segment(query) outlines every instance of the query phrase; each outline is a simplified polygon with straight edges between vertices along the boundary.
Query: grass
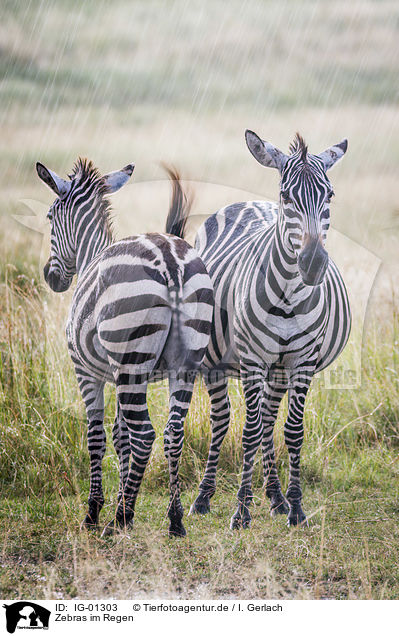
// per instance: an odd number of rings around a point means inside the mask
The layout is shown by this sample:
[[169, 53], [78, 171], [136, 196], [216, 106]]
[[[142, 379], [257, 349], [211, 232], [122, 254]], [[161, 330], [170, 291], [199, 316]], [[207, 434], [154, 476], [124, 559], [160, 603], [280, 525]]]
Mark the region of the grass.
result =
[[5, 79], [0, 90], [4, 106], [11, 99], [18, 104], [28, 99], [37, 117], [54, 107], [71, 105], [79, 107], [89, 103], [95, 107], [105, 103], [112, 109], [131, 108], [141, 104], [200, 109], [229, 108], [249, 104], [262, 104], [263, 109], [296, 107], [298, 103], [323, 107], [336, 106], [338, 86], [340, 106], [348, 102], [365, 103], [397, 103], [395, 52], [398, 22], [398, 12], [394, 2], [356, 2], [347, 7], [341, 3], [291, 2], [254, 1], [245, 5], [235, 0], [226, 11], [225, 3], [219, 0], [204, 8], [199, 1], [189, 4], [179, 0], [165, 4], [158, 1], [127, 3], [120, 0], [111, 7], [106, 3], [87, 2], [69, 12], [62, 2], [47, 2], [45, 13], [37, 1], [26, 4], [19, 1], [5, 7], [6, 25], [2, 30], [5, 54], [0, 73]]
[[[306, 487], [307, 509], [315, 511], [309, 529], [288, 531], [283, 519], [270, 520], [266, 503], [259, 499], [253, 513], [253, 527], [247, 532], [232, 533], [226, 526], [234, 498], [231, 491], [222, 488], [215, 496], [210, 517], [186, 519], [187, 538], [177, 541], [168, 539], [165, 513], [166, 491], [147, 493], [140, 498], [133, 532], [110, 539], [80, 533], [79, 524], [85, 512], [80, 497], [65, 497], [61, 494], [51, 500], [5, 500], [3, 506], [9, 521], [3, 525], [5, 536], [2, 552], [3, 564], [7, 566], [1, 580], [3, 596], [50, 598], [146, 598], [397, 598], [397, 579], [396, 574], [398, 533], [392, 500], [378, 489], [370, 489], [366, 500], [342, 495], [328, 496], [323, 487]], [[187, 509], [196, 492], [191, 489], [184, 492], [183, 501]], [[324, 519], [324, 537], [320, 531]], [[22, 524], [25, 528], [21, 542]]]
[[[392, 296], [398, 282], [397, 256], [398, 236], [397, 167], [399, 159], [398, 116], [396, 84], [399, 16], [397, 2], [364, 0], [348, 3], [303, 1], [197, 2], [119, 1], [115, 2], [2, 2], [0, 26], [0, 120], [3, 128], [0, 161], [0, 219], [4, 230], [0, 238], [0, 596], [42, 598], [151, 597], [190, 598], [398, 598], [399, 484], [398, 300]], [[307, 400], [302, 465], [305, 509], [311, 520], [308, 529], [287, 530], [284, 519], [271, 520], [263, 493], [260, 456], [254, 469], [255, 499], [252, 528], [235, 534], [227, 528], [234, 509], [241, 462], [240, 436], [243, 423], [243, 398], [238, 384], [231, 383], [233, 407], [231, 428], [223, 446], [218, 490], [207, 518], [185, 517], [188, 536], [179, 542], [167, 537], [168, 475], [162, 449], [162, 429], [166, 419], [166, 385], [151, 386], [148, 404], [158, 436], [137, 505], [135, 528], [128, 534], [106, 539], [79, 531], [88, 493], [89, 469], [84, 411], [62, 334], [71, 294], [54, 295], [43, 289], [40, 271], [48, 255], [49, 243], [44, 218], [52, 198], [36, 177], [34, 166], [38, 159], [65, 176], [78, 155], [91, 157], [104, 173], [135, 161], [134, 183], [113, 197], [117, 236], [163, 229], [170, 191], [158, 162], [174, 163], [196, 183], [195, 215], [206, 215], [227, 203], [248, 198], [278, 198], [278, 175], [255, 164], [245, 147], [242, 134], [248, 126], [284, 150], [298, 129], [314, 153], [348, 136], [349, 152], [331, 176], [336, 196], [332, 209], [332, 224], [342, 234], [330, 249], [349, 283], [352, 307], [369, 299], [365, 326], [356, 318], [353, 347], [348, 347], [341, 359], [344, 368], [359, 368], [356, 356], [362, 343], [361, 386], [326, 390], [321, 381], [314, 381]], [[188, 416], [181, 470], [185, 511], [194, 499], [204, 467], [210, 435], [207, 394], [199, 384]], [[109, 441], [104, 463], [105, 507], [101, 518], [104, 524], [113, 515], [118, 483], [117, 459]], [[283, 485], [287, 485], [288, 459], [281, 431], [287, 404], [283, 403], [276, 427], [278, 463]], [[106, 429], [109, 440], [115, 406], [112, 388], [107, 391]], [[382, 264], [370, 295], [366, 288], [375, 260], [377, 256]], [[28, 230], [12, 216], [33, 214]]]

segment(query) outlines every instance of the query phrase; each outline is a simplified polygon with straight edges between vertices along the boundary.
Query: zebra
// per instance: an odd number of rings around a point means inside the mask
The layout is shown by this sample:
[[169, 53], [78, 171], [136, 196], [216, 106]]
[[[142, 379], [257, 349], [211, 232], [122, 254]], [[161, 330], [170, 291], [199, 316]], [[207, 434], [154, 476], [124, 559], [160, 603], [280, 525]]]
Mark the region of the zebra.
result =
[[[213, 290], [211, 281], [196, 251], [181, 238], [160, 233], [148, 233], [115, 241], [108, 195], [120, 189], [132, 175], [134, 164], [103, 176], [90, 160], [78, 158], [68, 179], [64, 179], [38, 162], [36, 166], [38, 176], [57, 196], [47, 215], [51, 225], [51, 255], [44, 268], [44, 280], [54, 292], [66, 292], [76, 274], [77, 280], [66, 328], [68, 347], [87, 414], [90, 467], [90, 488], [87, 513], [82, 525], [88, 529], [98, 527], [99, 515], [104, 503], [102, 484], [102, 462], [106, 446], [104, 426], [104, 384], [110, 382], [116, 385], [117, 406], [112, 435], [120, 466], [120, 483], [115, 518], [104, 528], [104, 535], [132, 525], [136, 500], [155, 437], [148, 411], [146, 394], [148, 383], [164, 377], [169, 378], [169, 415], [164, 434], [164, 449], [169, 468], [170, 498], [168, 510], [170, 535], [185, 536], [178, 470], [184, 435], [184, 422], [190, 403], [195, 378], [209, 340], [213, 307]], [[178, 176], [169, 171], [175, 180], [169, 216], [183, 215], [183, 208], [189, 205], [180, 188]]]
[[[241, 377], [246, 407], [246, 419], [243, 431], [243, 469], [237, 509], [231, 520], [231, 528], [249, 527], [251, 520], [249, 507], [253, 499], [252, 486], [253, 465], [256, 452], [262, 446], [264, 482], [272, 515], [287, 514], [289, 527], [308, 523], [302, 507], [302, 491], [300, 481], [300, 453], [304, 436], [303, 417], [306, 395], [313, 375], [328, 366], [344, 348], [350, 333], [351, 317], [347, 292], [339, 271], [324, 247], [330, 220], [330, 202], [334, 193], [326, 173], [347, 151], [346, 139], [318, 155], [310, 154], [303, 138], [297, 133], [288, 155], [247, 129], [246, 134], [247, 147], [260, 164], [277, 169], [281, 176], [279, 205], [264, 201], [251, 201], [229, 205], [209, 217], [198, 231], [195, 244], [214, 285], [215, 305], [211, 337], [204, 359], [203, 372], [211, 403], [212, 436], [205, 473], [190, 512], [204, 514], [210, 511], [210, 500], [216, 489], [216, 474], [221, 446], [229, 426], [230, 408], [228, 393], [228, 377]], [[280, 403], [288, 389], [288, 416], [283, 430], [289, 455], [289, 484], [284, 497], [276, 468], [273, 430]]]

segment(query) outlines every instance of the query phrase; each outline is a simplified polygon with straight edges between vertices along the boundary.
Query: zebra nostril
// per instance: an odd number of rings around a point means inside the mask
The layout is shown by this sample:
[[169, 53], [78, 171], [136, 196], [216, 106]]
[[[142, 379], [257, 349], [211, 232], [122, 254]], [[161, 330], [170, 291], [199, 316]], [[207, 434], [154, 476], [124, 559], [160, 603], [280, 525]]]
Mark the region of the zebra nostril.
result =
[[47, 275], [46, 281], [49, 285], [52, 290], [54, 291], [58, 291], [59, 283], [59, 276], [52, 271], [49, 271]]

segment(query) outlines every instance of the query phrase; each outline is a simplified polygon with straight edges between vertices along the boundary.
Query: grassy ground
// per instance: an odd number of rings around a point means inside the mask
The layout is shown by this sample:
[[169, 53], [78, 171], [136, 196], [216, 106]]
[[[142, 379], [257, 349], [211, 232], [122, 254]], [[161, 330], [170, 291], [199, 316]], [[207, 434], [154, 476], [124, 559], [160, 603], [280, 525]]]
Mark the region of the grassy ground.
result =
[[[2, 2], [0, 26], [0, 118], [2, 129], [0, 160], [0, 221], [5, 229], [0, 238], [0, 529], [0, 597], [164, 597], [399, 598], [399, 505], [398, 303], [391, 291], [397, 289], [398, 206], [397, 169], [399, 154], [397, 95], [395, 85], [399, 15], [397, 2], [260, 2], [182, 2], [65, 2]], [[240, 435], [243, 422], [243, 401], [239, 387], [232, 383], [233, 410], [231, 430], [223, 446], [218, 490], [207, 518], [186, 517], [187, 538], [173, 541], [167, 538], [167, 471], [162, 450], [162, 429], [167, 417], [165, 385], [150, 387], [150, 411], [158, 435], [138, 503], [134, 529], [128, 534], [105, 539], [79, 532], [88, 492], [88, 461], [83, 407], [66, 349], [63, 328], [71, 294], [55, 295], [43, 290], [40, 271], [49, 250], [44, 218], [52, 198], [36, 177], [33, 164], [39, 159], [64, 176], [78, 155], [90, 156], [104, 173], [135, 161], [134, 183], [113, 197], [117, 236], [163, 228], [170, 193], [158, 161], [175, 162], [196, 185], [195, 213], [202, 216], [245, 195], [277, 199], [278, 175], [257, 165], [244, 147], [243, 132], [248, 126], [285, 150], [298, 129], [315, 152], [348, 136], [350, 151], [331, 176], [336, 194], [332, 210], [332, 226], [376, 255], [383, 262], [369, 302], [366, 323], [356, 322], [353, 334], [362, 345], [361, 383], [354, 388], [328, 390], [315, 381], [307, 399], [303, 456], [304, 507], [310, 518], [310, 528], [287, 530], [284, 519], [271, 520], [263, 493], [260, 457], [255, 466], [255, 503], [251, 530], [233, 533], [227, 528], [233, 512], [241, 462]], [[182, 463], [183, 502], [188, 512], [203, 471], [209, 439], [208, 402], [203, 386], [198, 387], [189, 413]], [[351, 303], [356, 309], [369, 268], [367, 259], [360, 263], [353, 245], [343, 242], [342, 272], [350, 283]], [[118, 463], [110, 443], [103, 466], [107, 502], [101, 517], [104, 524], [113, 516], [117, 487]], [[283, 440], [284, 404], [275, 430], [282, 484], [287, 485], [288, 459]], [[114, 411], [113, 393], [109, 388], [106, 422], [109, 435]], [[33, 211], [36, 217], [27, 221], [30, 230], [11, 217]], [[347, 348], [345, 363], [355, 368], [357, 348]]]

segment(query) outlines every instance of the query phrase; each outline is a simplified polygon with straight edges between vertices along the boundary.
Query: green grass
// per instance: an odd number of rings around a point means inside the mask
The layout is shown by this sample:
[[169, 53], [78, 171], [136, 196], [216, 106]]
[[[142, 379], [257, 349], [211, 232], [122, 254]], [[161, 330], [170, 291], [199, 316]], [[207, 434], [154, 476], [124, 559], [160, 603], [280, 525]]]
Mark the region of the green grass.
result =
[[[2, 459], [0, 469], [0, 527], [2, 531], [0, 593], [3, 597], [72, 598], [114, 597], [121, 598], [153, 596], [191, 598], [219, 597], [260, 598], [398, 598], [399, 582], [396, 571], [399, 554], [399, 461], [399, 408], [397, 364], [390, 345], [399, 325], [397, 317], [378, 339], [370, 326], [363, 353], [362, 386], [354, 390], [326, 390], [316, 381], [308, 397], [305, 415], [305, 440], [302, 455], [304, 506], [310, 520], [310, 528], [288, 530], [283, 518], [271, 519], [262, 486], [261, 457], [255, 463], [253, 521], [250, 531], [231, 532], [227, 526], [234, 510], [241, 460], [240, 438], [243, 422], [243, 397], [237, 382], [230, 385], [233, 407], [231, 429], [222, 448], [218, 490], [212, 502], [212, 513], [204, 518], [186, 516], [187, 539], [169, 540], [167, 530], [168, 475], [162, 447], [162, 430], [167, 418], [167, 387], [163, 384], [152, 385], [149, 396], [150, 411], [157, 437], [139, 497], [134, 527], [129, 533], [107, 538], [80, 530], [88, 494], [89, 471], [83, 406], [78, 394], [72, 367], [65, 356], [62, 334], [58, 333], [54, 305], [44, 306], [41, 287], [20, 274], [3, 286], [3, 343], [0, 374], [0, 428], [2, 439]], [[186, 424], [186, 435], [181, 467], [184, 506], [187, 512], [195, 496], [205, 461], [209, 441], [208, 398], [201, 382], [197, 388]], [[114, 407], [113, 389], [108, 387], [106, 421], [108, 444], [104, 465], [105, 506], [101, 516], [103, 525], [113, 516], [118, 485], [118, 467], [110, 436]], [[287, 487], [288, 459], [283, 440], [282, 425], [287, 406], [284, 402], [276, 427], [276, 444], [279, 469], [283, 486]]]
[[[110, 538], [101, 538], [99, 534], [84, 534], [78, 529], [85, 510], [81, 497], [63, 496], [62, 491], [53, 497], [3, 500], [1, 525], [4, 536], [2, 551], [3, 569], [1, 588], [3, 597], [72, 598], [131, 598], [148, 596], [179, 598], [397, 598], [398, 513], [393, 494], [375, 487], [368, 490], [366, 497], [359, 496], [359, 492], [333, 495], [323, 486], [313, 487], [306, 483], [306, 508], [313, 513], [310, 528], [288, 531], [283, 518], [272, 520], [260, 494], [253, 511], [252, 529], [232, 533], [227, 525], [234, 503], [234, 493], [228, 488], [220, 489], [213, 499], [211, 514], [205, 518], [186, 517], [187, 538], [180, 540], [170, 540], [167, 535], [166, 490], [145, 493], [139, 498], [133, 531]], [[183, 493], [183, 503], [187, 510], [196, 490], [191, 489]], [[111, 518], [113, 509], [105, 508], [104, 517]]]

